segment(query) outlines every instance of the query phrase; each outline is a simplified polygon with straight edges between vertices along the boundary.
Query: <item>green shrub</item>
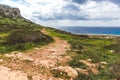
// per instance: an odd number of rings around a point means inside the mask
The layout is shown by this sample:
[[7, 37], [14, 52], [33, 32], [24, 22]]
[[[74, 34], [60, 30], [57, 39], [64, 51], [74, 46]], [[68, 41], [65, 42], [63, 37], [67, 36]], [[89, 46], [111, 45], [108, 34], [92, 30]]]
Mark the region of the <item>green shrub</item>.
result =
[[16, 30], [18, 31], [13, 31], [7, 38], [7, 39], [6, 43], [12, 45], [19, 43], [29, 43], [27, 42], [36, 43], [48, 43], [54, 40], [53, 39], [53, 38], [40, 32], [41, 31], [37, 31], [25, 30]]
[[7, 53], [13, 51], [17, 51], [15, 50], [20, 51], [27, 50], [37, 46], [36, 44], [32, 43], [20, 43], [22, 44], [18, 43], [14, 45], [9, 46], [11, 45], [8, 45], [0, 46], [0, 53]]
[[36, 46], [34, 45], [36, 44], [30, 43], [22, 43], [20, 44], [14, 44], [16, 45], [12, 46], [13, 50], [25, 50], [30, 49]]
[[10, 47], [6, 46], [0, 46], [0, 53], [7, 53], [11, 51]]
[[74, 59], [68, 62], [70, 66], [76, 68], [80, 68], [87, 69], [88, 67], [88, 66], [76, 59]]

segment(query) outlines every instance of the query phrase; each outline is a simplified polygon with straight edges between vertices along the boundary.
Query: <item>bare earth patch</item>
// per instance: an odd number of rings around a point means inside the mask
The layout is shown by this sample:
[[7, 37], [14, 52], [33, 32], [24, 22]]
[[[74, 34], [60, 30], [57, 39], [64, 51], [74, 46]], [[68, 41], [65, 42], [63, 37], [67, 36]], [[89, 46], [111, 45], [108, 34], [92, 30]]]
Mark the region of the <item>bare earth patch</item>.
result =
[[6, 67], [2, 66], [0, 66], [0, 80], [28, 80], [27, 75], [27, 74], [21, 71], [13, 71], [10, 69]]

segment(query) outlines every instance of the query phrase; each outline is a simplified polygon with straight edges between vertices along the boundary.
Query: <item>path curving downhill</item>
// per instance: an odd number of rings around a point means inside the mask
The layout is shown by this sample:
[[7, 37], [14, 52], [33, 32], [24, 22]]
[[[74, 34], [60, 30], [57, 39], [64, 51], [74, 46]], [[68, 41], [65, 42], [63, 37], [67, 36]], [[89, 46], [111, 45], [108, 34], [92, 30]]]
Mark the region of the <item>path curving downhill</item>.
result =
[[[63, 64], [70, 60], [72, 58], [69, 56], [62, 56], [67, 53], [65, 52], [70, 49], [70, 45], [67, 43], [68, 42], [57, 37], [53, 37], [55, 41], [55, 42], [49, 44], [44, 46], [41, 48], [35, 48], [31, 50], [24, 52], [18, 52], [16, 51], [9, 54], [1, 55], [0, 56], [2, 57], [0, 57], [2, 61], [0, 62], [0, 80], [6, 80], [10, 77], [11, 79], [8, 80], [11, 80], [50, 80], [48, 79], [53, 80], [61, 80], [63, 79], [55, 78], [54, 78], [52, 74], [51, 75], [50, 70], [57, 67], [61, 64]], [[45, 30], [41, 31], [45, 34], [46, 34], [46, 31]], [[4, 77], [1, 78], [1, 76], [2, 76]], [[5, 75], [5, 76], [2, 75], [6, 74]], [[13, 74], [15, 75], [10, 75]], [[22, 79], [23, 78], [25, 79]]]

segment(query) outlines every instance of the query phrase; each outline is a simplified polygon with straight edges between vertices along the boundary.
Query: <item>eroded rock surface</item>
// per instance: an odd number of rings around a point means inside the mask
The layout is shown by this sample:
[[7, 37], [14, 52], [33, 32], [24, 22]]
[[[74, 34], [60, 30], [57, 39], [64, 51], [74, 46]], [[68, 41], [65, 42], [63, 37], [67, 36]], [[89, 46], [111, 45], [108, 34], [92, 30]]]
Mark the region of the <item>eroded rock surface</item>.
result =
[[6, 5], [0, 5], [0, 16], [14, 18], [22, 18], [21, 13], [20, 15], [20, 10], [17, 8], [12, 8]]

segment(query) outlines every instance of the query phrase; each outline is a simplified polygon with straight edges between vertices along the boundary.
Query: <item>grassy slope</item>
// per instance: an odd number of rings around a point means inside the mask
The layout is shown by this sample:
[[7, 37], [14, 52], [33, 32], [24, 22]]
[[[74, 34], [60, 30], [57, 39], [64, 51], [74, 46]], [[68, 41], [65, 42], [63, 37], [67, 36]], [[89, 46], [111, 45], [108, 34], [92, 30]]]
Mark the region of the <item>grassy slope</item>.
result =
[[[0, 53], [6, 53], [17, 50], [25, 50], [30, 49], [34, 47], [39, 46], [46, 44], [46, 42], [45, 44], [43, 40], [43, 43], [32, 43], [30, 42], [26, 43], [22, 43], [18, 44], [20, 43], [17, 44], [9, 45], [6, 43], [4, 42], [7, 42], [7, 38], [13, 31], [15, 34], [12, 34], [14, 35], [10, 37], [16, 38], [19, 38], [19, 36], [17, 37], [14, 36], [18, 35], [24, 35], [24, 33], [20, 33], [20, 31], [23, 32], [27, 33], [26, 32], [28, 33], [28, 37], [29, 36], [30, 36], [29, 34], [31, 34], [34, 36], [37, 36], [38, 32], [44, 27], [39, 25], [38, 25], [34, 23], [24, 19], [13, 19], [2, 17], [0, 17]], [[32, 33], [36, 33], [36, 35], [31, 33], [33, 31], [37, 31]], [[20, 34], [14, 32], [17, 31], [15, 32], [19, 31], [19, 33]], [[29, 32], [27, 32], [28, 30]], [[22, 30], [24, 31], [21, 31]]]
[[[79, 74], [79, 76], [74, 80], [111, 80], [115, 79], [119, 80], [120, 78], [120, 48], [119, 38], [113, 39], [105, 39], [93, 38], [89, 38], [86, 36], [79, 36], [79, 37], [74, 35], [74, 36], [70, 34], [64, 32], [58, 31], [60, 30], [48, 29], [48, 30], [51, 34], [49, 35], [54, 36], [60, 37], [68, 41], [71, 45], [71, 50], [67, 53], [70, 53], [67, 55], [73, 55], [72, 60], [67, 63], [74, 68], [83, 68], [83, 69], [87, 67], [87, 66], [79, 62], [81, 60], [92, 59], [92, 62], [95, 63], [103, 62], [107, 62], [107, 65], [106, 63], [105, 68], [100, 68], [102, 67], [98, 66], [99, 73], [98, 74], [94, 74], [91, 72], [87, 75]], [[113, 52], [110, 51], [114, 50], [113, 51]]]

